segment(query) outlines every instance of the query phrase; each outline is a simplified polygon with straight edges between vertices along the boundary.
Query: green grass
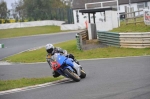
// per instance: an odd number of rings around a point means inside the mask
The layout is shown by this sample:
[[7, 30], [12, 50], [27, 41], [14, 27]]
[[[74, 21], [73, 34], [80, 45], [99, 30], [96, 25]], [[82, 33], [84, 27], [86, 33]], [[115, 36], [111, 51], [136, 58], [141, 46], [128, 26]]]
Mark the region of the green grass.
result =
[[59, 26], [37, 26], [39, 27], [34, 27], [22, 28], [8, 29], [4, 29], [0, 30], [0, 39], [3, 38], [20, 37], [18, 36], [28, 36], [32, 35], [45, 34], [52, 33], [61, 32], [63, 31], [61, 31]]
[[[120, 57], [133, 56], [137, 56], [150, 55], [150, 48], [137, 49], [135, 48], [121, 48], [113, 47], [99, 48], [90, 50], [82, 51], [78, 50], [76, 46], [76, 40], [72, 40], [68, 42], [65, 42], [54, 45], [60, 47], [67, 50], [69, 54], [70, 53], [71, 53], [78, 59], [82, 59], [99, 58], [105, 58]], [[47, 54], [45, 48], [42, 48], [37, 50], [24, 52], [20, 54], [16, 54], [16, 55], [5, 58], [4, 60], [11, 62], [18, 62], [27, 63], [42, 62], [46, 62], [46, 56]]]
[[127, 25], [126, 26], [125, 21], [122, 21], [119, 28], [115, 28], [112, 30], [110, 31], [113, 32], [125, 32], [123, 33], [130, 32], [150, 32], [150, 25], [148, 26], [145, 25], [144, 22], [140, 23], [135, 24], [137, 25], [133, 24], [129, 24]]
[[24, 78], [16, 80], [10, 80], [4, 81], [0, 80], [0, 91], [9, 90], [11, 89], [24, 87], [34, 85], [46, 83], [51, 82], [65, 78], [61, 76], [62, 77], [55, 78], [51, 77], [39, 78]]

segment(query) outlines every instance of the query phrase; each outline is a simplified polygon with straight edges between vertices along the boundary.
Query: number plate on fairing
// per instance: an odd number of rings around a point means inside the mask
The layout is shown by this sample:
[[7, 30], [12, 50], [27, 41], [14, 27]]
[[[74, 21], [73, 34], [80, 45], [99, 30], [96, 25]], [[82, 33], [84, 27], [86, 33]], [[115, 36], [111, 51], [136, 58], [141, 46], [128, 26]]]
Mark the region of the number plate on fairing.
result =
[[55, 71], [61, 67], [61, 65], [56, 61], [52, 61], [54, 62], [51, 62], [52, 69]]

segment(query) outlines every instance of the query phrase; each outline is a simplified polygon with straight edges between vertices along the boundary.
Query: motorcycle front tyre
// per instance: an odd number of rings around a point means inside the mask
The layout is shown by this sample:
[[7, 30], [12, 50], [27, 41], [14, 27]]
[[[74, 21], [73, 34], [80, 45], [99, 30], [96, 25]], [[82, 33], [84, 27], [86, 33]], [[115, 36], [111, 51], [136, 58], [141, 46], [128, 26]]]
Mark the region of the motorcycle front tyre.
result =
[[85, 78], [86, 76], [86, 74], [84, 70], [82, 69], [81, 68], [81, 73], [80, 78]]
[[66, 69], [64, 70], [65, 74], [67, 74], [69, 77], [70, 78], [77, 82], [81, 81], [80, 80], [80, 77], [75, 73], [68, 69]]

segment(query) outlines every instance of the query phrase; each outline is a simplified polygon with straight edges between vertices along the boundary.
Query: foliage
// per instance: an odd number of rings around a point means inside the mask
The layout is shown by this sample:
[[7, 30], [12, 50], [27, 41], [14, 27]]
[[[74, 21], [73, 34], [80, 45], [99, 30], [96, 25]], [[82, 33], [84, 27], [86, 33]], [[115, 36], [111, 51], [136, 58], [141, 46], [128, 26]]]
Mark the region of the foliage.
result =
[[[14, 12], [13, 14], [15, 18], [20, 17], [18, 18], [23, 20], [25, 19], [34, 20], [38, 20], [55, 19], [57, 17], [58, 11], [56, 11], [56, 8], [67, 8], [67, 6], [63, 4], [60, 0], [19, 0], [19, 1], [14, 3], [13, 6]], [[20, 16], [17, 16], [18, 15]]]
[[13, 19], [0, 19], [0, 24], [7, 23], [15, 23], [17, 21]]
[[0, 24], [2, 24], [2, 20], [0, 18]]
[[2, 19], [6, 19], [7, 17], [7, 5], [5, 1], [3, 0], [1, 1], [0, 2], [0, 18]]

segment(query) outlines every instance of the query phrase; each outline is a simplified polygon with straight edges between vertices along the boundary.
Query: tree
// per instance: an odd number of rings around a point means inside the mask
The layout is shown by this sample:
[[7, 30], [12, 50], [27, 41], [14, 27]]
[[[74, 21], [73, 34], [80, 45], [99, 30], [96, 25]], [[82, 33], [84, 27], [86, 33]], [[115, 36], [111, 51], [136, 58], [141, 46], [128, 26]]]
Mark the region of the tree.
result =
[[17, 12], [19, 16], [20, 17], [24, 19], [27, 18], [25, 19], [33, 20], [31, 19], [36, 20], [41, 20], [54, 19], [58, 19], [59, 15], [58, 15], [60, 11], [58, 10], [61, 8], [67, 8], [69, 7], [64, 4], [59, 0], [20, 0], [14, 4], [15, 6], [15, 12]]
[[11, 13], [13, 17], [16, 21], [17, 23], [19, 18], [18, 19], [19, 16], [17, 11], [16, 13], [16, 9], [17, 3], [15, 2], [16, 3], [12, 3], [11, 6], [12, 6]]
[[65, 4], [71, 7], [72, 7], [73, 0], [59, 0], [61, 1]]
[[20, 0], [17, 2], [12, 3], [11, 7], [12, 5], [12, 14], [15, 19], [18, 20], [18, 17], [22, 22], [26, 17], [26, 13], [24, 5], [24, 1], [22, 0]]
[[7, 3], [3, 0], [1, 0], [0, 3], [0, 18], [2, 19], [6, 19], [7, 17]]

